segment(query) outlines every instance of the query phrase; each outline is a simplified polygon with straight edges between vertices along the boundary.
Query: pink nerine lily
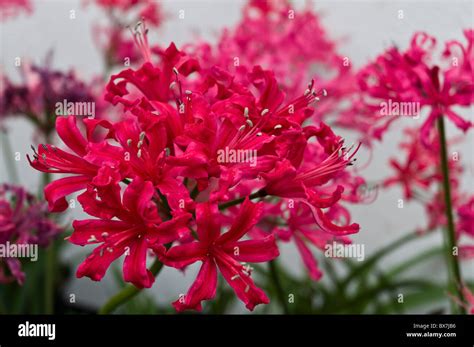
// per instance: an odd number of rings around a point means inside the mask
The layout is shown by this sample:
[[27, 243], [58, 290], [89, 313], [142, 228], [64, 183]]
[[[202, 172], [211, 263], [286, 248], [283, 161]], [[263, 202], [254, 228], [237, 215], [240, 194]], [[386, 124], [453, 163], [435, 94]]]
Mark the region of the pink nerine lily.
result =
[[[174, 241], [188, 232], [187, 223], [191, 216], [189, 213], [180, 212], [168, 221], [162, 221], [158, 213], [158, 209], [152, 198], [157, 194], [151, 182], [146, 182], [136, 179], [126, 189], [121, 203], [119, 196], [119, 191], [107, 195], [108, 207], [102, 196], [102, 201], [96, 200], [95, 191], [89, 190], [80, 197], [80, 201], [83, 206], [87, 206], [87, 213], [103, 219], [91, 219], [73, 222], [74, 232], [68, 240], [74, 244], [81, 245], [101, 243], [93, 252], [79, 267], [77, 271], [77, 277], [87, 276], [96, 281], [101, 280], [110, 264], [124, 253], [126, 254], [123, 268], [124, 280], [132, 283], [139, 288], [150, 287], [154, 281], [154, 277], [146, 267], [147, 250], [154, 245], [160, 245]], [[105, 216], [103, 211], [110, 211], [109, 215]], [[109, 219], [115, 215], [119, 220]]]
[[[444, 58], [455, 58], [459, 63], [449, 67], [441, 67], [437, 65], [431, 65], [436, 39], [423, 32], [416, 33], [413, 37], [409, 48], [404, 53], [393, 47], [378, 57], [374, 62], [363, 68], [359, 74], [359, 83], [361, 88], [372, 100], [372, 107], [375, 100], [382, 101], [391, 100], [397, 102], [410, 102], [418, 103], [421, 107], [426, 106], [431, 110], [420, 130], [421, 139], [425, 146], [429, 146], [436, 120], [440, 117], [446, 117], [460, 129], [465, 132], [472, 127], [472, 123], [464, 119], [453, 110], [454, 106], [470, 106], [474, 100], [474, 84], [472, 80], [472, 57], [474, 37], [473, 30], [465, 30], [464, 35], [468, 44], [463, 44], [457, 41], [451, 41], [447, 43], [443, 54]], [[393, 119], [387, 121], [387, 128]]]
[[251, 270], [250, 266], [241, 264], [240, 262], [265, 262], [278, 257], [279, 252], [273, 235], [260, 239], [239, 241], [258, 221], [262, 212], [262, 203], [255, 204], [246, 199], [228, 232], [221, 235], [221, 225], [217, 211], [217, 206], [209, 203], [198, 204], [196, 210], [198, 241], [176, 246], [161, 255], [161, 259], [166, 265], [178, 268], [183, 268], [197, 261], [202, 261], [203, 263], [195, 281], [186, 295], [177, 300], [173, 304], [177, 311], [189, 309], [201, 310], [201, 301], [211, 299], [215, 296], [217, 284], [217, 267], [234, 290], [239, 299], [243, 301], [249, 310], [253, 310], [256, 305], [263, 303], [268, 304], [269, 300], [265, 293], [255, 285], [250, 276]]
[[[112, 146], [105, 142], [95, 144], [90, 142], [81, 133], [78, 127], [74, 116], [58, 117], [56, 121], [56, 129], [59, 136], [63, 141], [75, 154], [69, 153], [51, 145], [41, 144], [35, 152], [33, 161], [27, 156], [31, 166], [40, 171], [50, 173], [66, 173], [74, 175], [53, 181], [45, 187], [45, 196], [51, 212], [60, 212], [66, 210], [68, 204], [65, 198], [69, 194], [86, 189], [88, 183], [98, 187], [104, 187], [110, 185], [117, 185], [124, 176], [119, 172], [124, 171], [121, 165], [123, 158], [123, 150], [118, 147]], [[84, 120], [88, 131], [88, 137], [100, 123], [107, 123], [106, 121]]]

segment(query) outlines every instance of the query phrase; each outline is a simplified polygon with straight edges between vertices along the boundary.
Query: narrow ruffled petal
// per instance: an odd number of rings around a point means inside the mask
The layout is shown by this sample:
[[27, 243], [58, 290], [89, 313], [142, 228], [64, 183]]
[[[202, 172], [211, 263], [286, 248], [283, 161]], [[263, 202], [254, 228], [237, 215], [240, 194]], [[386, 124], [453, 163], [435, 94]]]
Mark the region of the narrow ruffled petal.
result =
[[137, 177], [131, 184], [130, 183], [124, 193], [123, 198], [123, 205], [131, 211], [135, 211], [140, 215], [144, 216], [145, 212], [151, 201], [151, 200], [155, 193], [155, 191], [152, 183], [148, 181], [145, 182]]
[[235, 259], [244, 262], [264, 262], [272, 260], [279, 256], [279, 251], [275, 239], [274, 235], [270, 235], [266, 237], [261, 239], [246, 240], [234, 243], [235, 244], [226, 244], [225, 250], [228, 252], [233, 254]]
[[131, 229], [131, 226], [125, 222], [117, 220], [102, 220], [91, 219], [87, 220], [77, 220], [73, 222], [74, 231], [68, 239], [68, 241], [74, 244], [83, 246], [87, 244], [105, 242], [109, 236]]
[[466, 131], [472, 126], [472, 123], [469, 121], [465, 120], [460, 116], [454, 112], [449, 109], [446, 109], [445, 112], [448, 118], [460, 129], [465, 132]]
[[202, 307], [201, 302], [215, 297], [217, 285], [217, 268], [213, 258], [206, 258], [202, 265], [200, 270], [194, 282], [190, 288], [187, 294], [186, 294], [173, 303], [173, 305], [178, 312], [190, 309], [201, 311]]
[[159, 258], [165, 265], [181, 269], [195, 262], [202, 260], [206, 257], [208, 250], [199, 242], [192, 242], [181, 245], [178, 245], [171, 248], [164, 255], [159, 255]]
[[252, 312], [256, 305], [263, 304], [267, 304], [270, 302], [266, 294], [259, 288], [254, 283], [250, 276], [242, 275], [241, 266], [238, 262], [234, 260], [229, 256], [222, 256], [216, 257], [216, 262], [222, 275], [233, 289], [239, 299], [245, 304], [246, 308]]
[[325, 214], [322, 209], [318, 208], [303, 200], [300, 200], [310, 208], [316, 223], [321, 229], [321, 230], [338, 236], [347, 235], [351, 234], [356, 233], [360, 230], [359, 224], [355, 223], [349, 224], [350, 225], [341, 226], [334, 224]]
[[84, 156], [87, 152], [87, 148], [88, 142], [84, 137], [77, 126], [75, 116], [69, 116], [65, 117], [56, 117], [56, 129], [58, 134], [65, 144], [73, 151], [80, 156]]
[[50, 183], [45, 187], [44, 191], [45, 197], [48, 202], [49, 210], [52, 212], [62, 212], [68, 208], [68, 203], [65, 198], [68, 195], [81, 190], [85, 189], [90, 181], [90, 178], [86, 176], [71, 176], [56, 180]]
[[317, 260], [303, 240], [298, 237], [294, 237], [295, 243], [299, 251], [304, 264], [307, 269], [311, 279], [318, 281], [322, 277], [322, 273], [318, 266]]
[[104, 276], [111, 263], [114, 261], [127, 251], [127, 248], [130, 244], [130, 239], [134, 237], [134, 233], [130, 233], [127, 231], [119, 233], [112, 236], [104, 243], [100, 246], [94, 249], [94, 250], [79, 266], [75, 275], [79, 278], [86, 276], [95, 281], [100, 281]]
[[243, 203], [238, 213], [235, 218], [229, 231], [219, 237], [216, 242], [221, 245], [229, 242], [233, 242], [237, 241], [244, 235], [249, 232], [251, 228], [255, 226], [259, 220], [263, 210], [263, 203], [252, 203], [247, 197]]
[[210, 243], [218, 237], [220, 233], [220, 223], [217, 210], [217, 206], [215, 204], [207, 203], [202, 203], [196, 205], [196, 218], [198, 227], [197, 232], [199, 239], [202, 243]]
[[169, 220], [165, 221], [161, 223], [156, 227], [150, 228], [147, 235], [150, 242], [155, 243], [166, 244], [177, 240], [187, 235], [191, 232], [188, 226], [188, 222], [192, 216], [190, 213], [181, 213], [174, 216]]
[[146, 240], [142, 237], [134, 242], [127, 248], [123, 266], [123, 272], [124, 280], [133, 284], [139, 288], [150, 288], [154, 282], [155, 278], [151, 272], [146, 266], [146, 261], [148, 248], [148, 244]]

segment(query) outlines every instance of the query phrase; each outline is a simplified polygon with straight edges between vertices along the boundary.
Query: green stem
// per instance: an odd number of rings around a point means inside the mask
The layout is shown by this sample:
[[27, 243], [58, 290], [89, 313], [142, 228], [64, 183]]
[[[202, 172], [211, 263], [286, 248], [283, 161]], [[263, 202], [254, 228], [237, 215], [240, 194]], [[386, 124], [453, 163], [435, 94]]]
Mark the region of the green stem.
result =
[[171, 209], [168, 202], [167, 198], [162, 194], [158, 191], [157, 192], [160, 198], [159, 204], [160, 202], [164, 208], [164, 212], [165, 210], [166, 212], [167, 219], [171, 219], [172, 217], [171, 213]]
[[13, 153], [12, 149], [8, 134], [4, 131], [1, 131], [2, 144], [4, 157], [5, 158], [4, 162], [6, 167], [10, 182], [17, 184], [19, 181], [19, 177], [16, 168], [15, 160], [11, 158]]
[[196, 187], [192, 190], [190, 195], [191, 199], [195, 200], [195, 199], [199, 193], [199, 190], [196, 184]]
[[[44, 301], [45, 309], [45, 314], [53, 314], [54, 312], [55, 283], [56, 263], [56, 252], [55, 241], [53, 240], [51, 244], [45, 251], [45, 257], [46, 255], [45, 264], [45, 279], [44, 283], [45, 297]], [[44, 174], [43, 179], [44, 187], [49, 180], [48, 174]]]
[[[54, 239], [50, 246], [46, 250], [45, 268], [44, 295], [45, 314], [53, 314], [54, 312], [55, 284], [56, 280], [55, 276], [56, 272], [56, 249]], [[50, 173], [43, 173], [42, 177], [41, 186], [41, 191], [50, 183], [51, 179]], [[51, 142], [51, 131], [46, 131], [44, 135], [44, 140], [46, 144]]]
[[[452, 207], [452, 200], [450, 183], [446, 136], [444, 122], [444, 117], [440, 116], [437, 121], [437, 124], [439, 133], [440, 151], [441, 167], [443, 179], [443, 187], [445, 207], [445, 212], [447, 220], [447, 226], [445, 230], [445, 235], [447, 263], [451, 286], [454, 290], [456, 295], [461, 303], [464, 302], [462, 291], [460, 287], [461, 283], [461, 274], [459, 264], [456, 257], [453, 253], [455, 248], [457, 248], [454, 221]], [[458, 305], [457, 312], [465, 314], [465, 310], [462, 306]], [[454, 304], [453, 308], [457, 306]]]
[[[102, 315], [111, 313], [120, 306], [140, 293], [142, 289], [136, 287], [132, 285], [128, 285], [114, 296], [113, 296], [102, 306], [98, 312], [98, 314]], [[163, 265], [159, 260], [155, 260], [150, 269], [151, 273], [156, 277], [162, 269]]]
[[54, 286], [55, 280], [55, 268], [56, 252], [53, 242], [46, 250], [45, 273], [45, 314], [54, 314], [54, 296], [55, 290]]
[[1, 298], [0, 296], [0, 315], [4, 315], [7, 314], [7, 310], [5, 305], [3, 301], [3, 294]]
[[[238, 205], [244, 201], [246, 197], [240, 197], [242, 198], [235, 199], [219, 205], [219, 210], [224, 210], [232, 206]], [[249, 199], [252, 200], [258, 198], [262, 198], [268, 195], [265, 190], [261, 189], [260, 190], [250, 195], [249, 194]]]
[[277, 267], [276, 260], [273, 260], [269, 262], [270, 276], [271, 274], [271, 276], [276, 289], [278, 298], [283, 309], [284, 314], [290, 314], [285, 295], [280, 279], [278, 275], [278, 271]]

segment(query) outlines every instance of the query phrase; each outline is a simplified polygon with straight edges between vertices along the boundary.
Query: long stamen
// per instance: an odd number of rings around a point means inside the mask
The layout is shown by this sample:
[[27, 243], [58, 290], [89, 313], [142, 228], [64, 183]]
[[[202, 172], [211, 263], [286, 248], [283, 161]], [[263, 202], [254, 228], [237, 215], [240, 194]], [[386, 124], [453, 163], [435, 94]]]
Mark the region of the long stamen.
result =
[[[177, 107], [179, 108], [183, 103], [183, 93], [182, 84], [179, 77], [179, 72], [177, 68], [175, 67], [174, 66], [172, 70], [175, 76], [175, 80], [170, 83], [169, 88], [172, 92], [176, 102]], [[186, 90], [184, 94], [186, 95], [186, 100], [190, 101], [191, 103], [191, 99], [192, 91]]]
[[320, 97], [323, 96], [323, 97], [327, 96], [327, 91], [324, 89], [316, 91], [314, 88], [314, 80], [310, 80], [312, 81], [308, 84], [308, 87], [303, 94], [303, 96], [298, 97], [287, 105], [277, 112], [277, 115], [281, 115], [282, 113], [289, 112], [291, 109], [296, 110], [305, 107], [309, 106], [312, 102], [316, 101], [320, 101]]
[[343, 147], [341, 142], [335, 151], [319, 165], [316, 167], [307, 171], [297, 175], [296, 178], [300, 180], [310, 180], [319, 178], [334, 172], [337, 172], [343, 169], [348, 165], [352, 165], [355, 160], [354, 156], [360, 148], [361, 144], [359, 143], [355, 150], [354, 150], [349, 157], [348, 155], [354, 147], [354, 144], [347, 150]]
[[147, 37], [148, 31], [144, 20], [137, 22], [132, 31], [134, 41], [144, 57], [146, 62], [150, 62], [151, 60], [151, 53]]

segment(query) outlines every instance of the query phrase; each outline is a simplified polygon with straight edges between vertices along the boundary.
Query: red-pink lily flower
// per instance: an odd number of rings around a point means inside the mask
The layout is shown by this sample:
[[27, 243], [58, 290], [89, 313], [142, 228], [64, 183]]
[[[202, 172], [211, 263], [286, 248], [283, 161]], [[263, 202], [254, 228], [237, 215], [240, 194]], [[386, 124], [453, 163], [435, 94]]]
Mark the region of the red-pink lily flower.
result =
[[106, 142], [92, 143], [88, 140], [96, 127], [101, 124], [108, 126], [108, 122], [90, 119], [84, 120], [88, 131], [87, 139], [81, 133], [78, 127], [74, 116], [58, 117], [56, 121], [56, 129], [59, 136], [63, 141], [75, 154], [72, 154], [62, 150], [55, 146], [47, 144], [39, 145], [32, 161], [27, 155], [30, 165], [40, 171], [50, 173], [69, 173], [73, 176], [61, 178], [50, 183], [45, 187], [45, 197], [48, 202], [50, 211], [55, 212], [63, 211], [69, 206], [65, 198], [69, 194], [86, 189], [87, 185], [92, 184], [101, 187], [118, 184], [124, 177], [121, 164], [124, 157], [122, 149], [110, 145]]
[[405, 130], [405, 134], [408, 139], [399, 146], [406, 154], [405, 162], [401, 163], [395, 159], [390, 159], [390, 166], [396, 171], [396, 175], [385, 179], [383, 183], [383, 187], [389, 187], [398, 184], [402, 185], [404, 192], [404, 196], [407, 200], [413, 198], [415, 191], [415, 187], [425, 190], [435, 183], [441, 181], [441, 174], [439, 171], [439, 154], [436, 150], [437, 146], [433, 145], [428, 148], [421, 144], [418, 131], [412, 128]]
[[[151, 182], [146, 182], [136, 179], [126, 188], [122, 200], [118, 190], [113, 194], [101, 196], [101, 200], [97, 200], [95, 191], [89, 190], [79, 197], [79, 201], [86, 209], [88, 213], [102, 219], [90, 219], [73, 222], [74, 232], [69, 238], [70, 242], [79, 245], [100, 244], [92, 253], [79, 267], [77, 271], [77, 277], [87, 276], [96, 281], [101, 280], [111, 263], [123, 254], [126, 254], [123, 267], [124, 281], [132, 283], [139, 288], [150, 287], [154, 281], [154, 276], [146, 267], [146, 261], [148, 249], [172, 242], [189, 232], [187, 223], [191, 216], [189, 213], [179, 212], [169, 220], [163, 221], [159, 215], [156, 203], [152, 200], [157, 194]], [[111, 219], [114, 215], [118, 219]]]
[[201, 269], [194, 283], [186, 295], [172, 304], [179, 311], [190, 309], [201, 310], [201, 301], [212, 299], [215, 295], [217, 283], [217, 268], [249, 310], [253, 310], [256, 305], [270, 301], [263, 291], [256, 286], [251, 278], [251, 268], [239, 262], [265, 262], [276, 258], [279, 254], [273, 234], [263, 239], [258, 239], [239, 241], [243, 236], [247, 234], [258, 221], [262, 211], [262, 203], [252, 203], [247, 199], [243, 204], [234, 222], [228, 231], [221, 235], [221, 225], [217, 211], [217, 207], [208, 203], [198, 204], [196, 210], [198, 240], [190, 243], [175, 246], [162, 255], [161, 259], [166, 265], [178, 268], [183, 268], [197, 261], [202, 261]]
[[[428, 146], [433, 135], [432, 130], [437, 119], [442, 116], [451, 120], [457, 127], [465, 132], [472, 126], [471, 122], [464, 119], [453, 110], [453, 106], [470, 106], [474, 101], [474, 83], [472, 78], [474, 30], [465, 30], [464, 34], [467, 41], [467, 45], [454, 41], [447, 42], [444, 57], [450, 58], [455, 57], [455, 47], [461, 48], [461, 55], [456, 56], [456, 64], [451, 63], [450, 67], [444, 68], [437, 65], [430, 65], [430, 61], [433, 60], [433, 51], [436, 45], [436, 39], [423, 32], [414, 35], [409, 48], [402, 53], [396, 48], [391, 48], [359, 72], [359, 81], [362, 90], [375, 101], [391, 100], [398, 103], [403, 102], [417, 103], [430, 108], [430, 112], [420, 130], [422, 142]], [[369, 100], [370, 104], [375, 102]]]

